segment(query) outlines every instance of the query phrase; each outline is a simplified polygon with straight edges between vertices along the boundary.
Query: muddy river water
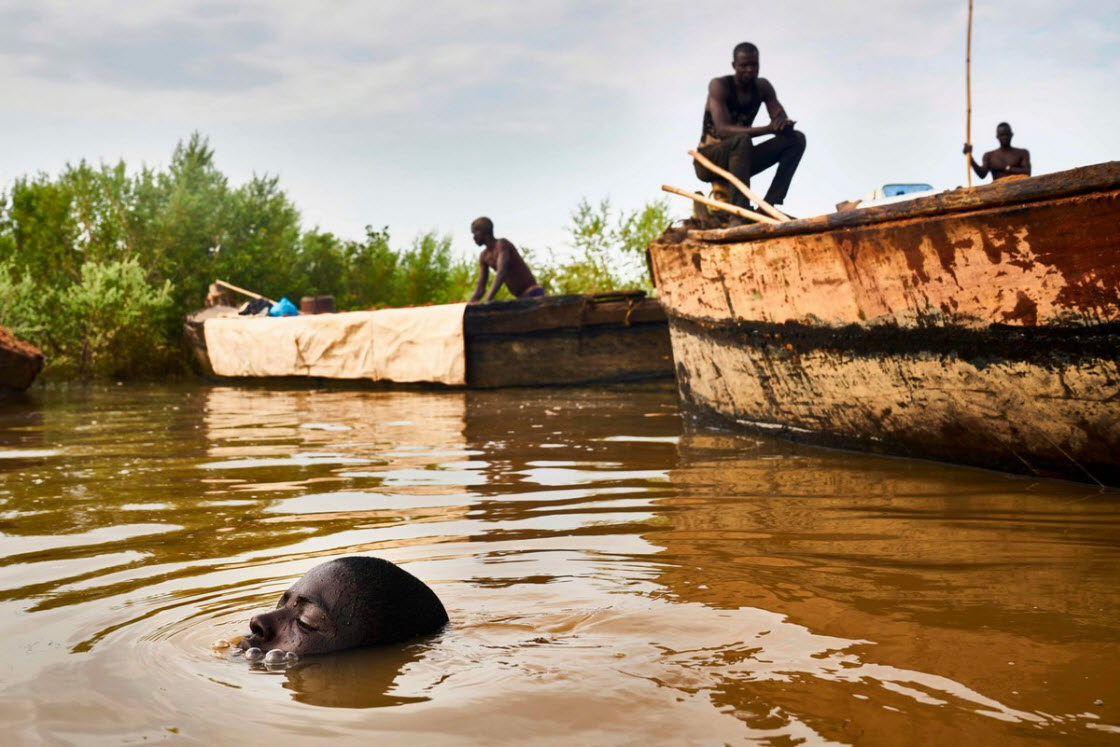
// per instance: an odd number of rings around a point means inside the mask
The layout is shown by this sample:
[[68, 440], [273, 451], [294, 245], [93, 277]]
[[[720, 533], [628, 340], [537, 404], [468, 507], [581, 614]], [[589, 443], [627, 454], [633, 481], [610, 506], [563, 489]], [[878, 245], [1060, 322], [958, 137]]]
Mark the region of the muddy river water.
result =
[[[296, 390], [185, 385], [46, 390], [0, 405], [0, 713], [5, 743], [114, 744], [169, 740], [188, 743], [589, 744], [1120, 744], [1120, 492], [928, 463], [814, 449], [693, 427], [682, 421], [670, 383], [621, 388], [474, 392]], [[438, 635], [408, 644], [304, 660], [290, 668], [270, 669], [211, 649], [212, 642], [246, 632], [250, 613], [269, 607], [304, 570], [347, 553], [384, 556], [429, 583], [446, 605], [452, 623]]]

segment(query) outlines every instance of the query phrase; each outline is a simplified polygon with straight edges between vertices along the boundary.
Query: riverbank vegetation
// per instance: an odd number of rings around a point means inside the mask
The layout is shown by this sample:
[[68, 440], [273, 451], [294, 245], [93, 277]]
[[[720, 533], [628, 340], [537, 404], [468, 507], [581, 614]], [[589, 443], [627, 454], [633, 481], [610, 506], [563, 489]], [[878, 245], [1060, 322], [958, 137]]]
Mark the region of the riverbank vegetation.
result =
[[[167, 168], [129, 171], [125, 163], [68, 165], [56, 178], [43, 173], [19, 177], [0, 196], [0, 324], [45, 351], [47, 379], [129, 378], [186, 372], [190, 362], [179, 336], [184, 315], [203, 306], [210, 283], [219, 278], [271, 298], [332, 295], [339, 310], [465, 301], [474, 289], [477, 255], [455, 256], [449, 236], [428, 232], [403, 245], [392, 241], [388, 227], [368, 227], [362, 240], [344, 239], [319, 228], [302, 229], [299, 212], [273, 176], [256, 176], [242, 185], [232, 185], [217, 167], [207, 139], [196, 133], [175, 148]], [[616, 212], [607, 199], [594, 204], [584, 199], [574, 209], [568, 229], [573, 252], [560, 256], [549, 248], [521, 247], [539, 280], [549, 293], [576, 293], [649, 286], [643, 249], [670, 221], [668, 203], [658, 200], [633, 213]]]

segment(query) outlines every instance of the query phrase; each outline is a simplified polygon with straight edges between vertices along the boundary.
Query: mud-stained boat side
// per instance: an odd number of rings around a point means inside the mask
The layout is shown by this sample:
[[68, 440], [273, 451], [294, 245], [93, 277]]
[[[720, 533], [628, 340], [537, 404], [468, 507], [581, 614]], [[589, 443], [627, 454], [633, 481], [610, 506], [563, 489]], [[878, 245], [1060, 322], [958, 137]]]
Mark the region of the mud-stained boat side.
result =
[[723, 231], [670, 231], [650, 247], [656, 282], [669, 319], [680, 392], [686, 407], [751, 429], [777, 431], [810, 442], [950, 461], [1021, 472], [1120, 485], [1120, 164], [1110, 163], [1084, 169], [772, 227], [755, 226]]

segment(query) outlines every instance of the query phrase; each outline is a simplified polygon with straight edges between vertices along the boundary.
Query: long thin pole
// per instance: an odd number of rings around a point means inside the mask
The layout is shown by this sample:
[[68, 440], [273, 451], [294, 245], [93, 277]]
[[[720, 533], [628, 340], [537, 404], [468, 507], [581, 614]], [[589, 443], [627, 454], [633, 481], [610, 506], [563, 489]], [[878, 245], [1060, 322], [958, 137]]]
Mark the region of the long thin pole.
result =
[[215, 284], [227, 289], [250, 297], [267, 301], [270, 303], [277, 303], [274, 301], [256, 293], [239, 287], [219, 279], [215, 281]]
[[[972, 26], [973, 4], [972, 0], [968, 0], [968, 16], [966, 50], [966, 144], [971, 145], [971, 104], [970, 71], [971, 32]], [[971, 166], [972, 156], [971, 151], [966, 154], [966, 171], [969, 190], [972, 186], [972, 170]]]
[[688, 198], [696, 202], [758, 222], [775, 225], [780, 222], [766, 215], [700, 195], [689, 192], [685, 190], [667, 185], [662, 185], [661, 190]]
[[777, 210], [733, 174], [719, 167], [696, 150], [688, 150], [689, 154], [709, 170], [727, 180], [743, 194], [752, 200], [764, 211], [779, 222], [788, 222], [790, 218]]

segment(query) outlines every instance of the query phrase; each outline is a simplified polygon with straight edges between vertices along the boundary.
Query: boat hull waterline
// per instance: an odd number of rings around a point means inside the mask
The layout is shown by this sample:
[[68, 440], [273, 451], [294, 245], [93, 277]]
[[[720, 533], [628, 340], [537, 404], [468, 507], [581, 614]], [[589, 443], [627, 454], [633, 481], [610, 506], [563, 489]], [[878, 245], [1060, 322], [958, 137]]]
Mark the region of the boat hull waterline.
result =
[[679, 390], [685, 409], [744, 429], [776, 433], [818, 444], [939, 460], [1022, 473], [1120, 486], [1120, 164], [1112, 163], [1067, 172], [772, 227], [751, 227], [718, 231], [670, 231], [649, 247], [656, 281], [669, 321]]

